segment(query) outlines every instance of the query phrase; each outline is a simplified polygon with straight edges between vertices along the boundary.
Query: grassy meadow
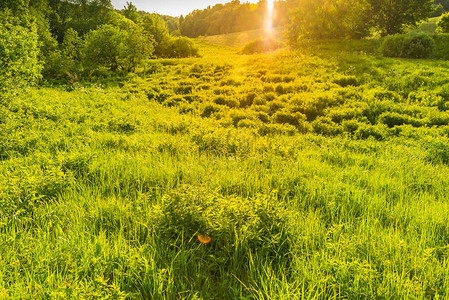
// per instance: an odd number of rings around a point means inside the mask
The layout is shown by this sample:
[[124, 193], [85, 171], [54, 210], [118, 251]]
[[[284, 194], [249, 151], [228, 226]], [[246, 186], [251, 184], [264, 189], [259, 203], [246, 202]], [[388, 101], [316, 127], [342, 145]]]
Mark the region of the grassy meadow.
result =
[[[298, 50], [282, 49], [272, 53], [240, 56], [239, 49], [199, 42], [201, 58], [154, 60], [138, 73], [122, 77], [105, 75], [57, 83], [44, 83], [0, 106], [0, 299], [447, 299], [449, 295], [449, 198], [449, 62], [444, 60], [414, 60], [383, 58], [378, 53], [379, 41], [303, 43]], [[204, 245], [197, 240], [197, 235], [209, 235], [211, 242]]]

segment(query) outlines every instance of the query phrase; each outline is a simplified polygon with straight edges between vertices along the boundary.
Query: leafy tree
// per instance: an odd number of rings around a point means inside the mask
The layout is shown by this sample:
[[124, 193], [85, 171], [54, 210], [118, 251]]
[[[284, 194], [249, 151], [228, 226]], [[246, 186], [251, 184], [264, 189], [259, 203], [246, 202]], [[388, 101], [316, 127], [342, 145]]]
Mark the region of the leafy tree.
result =
[[63, 42], [61, 46], [62, 51], [67, 58], [72, 59], [78, 60], [81, 58], [80, 55], [82, 40], [79, 36], [77, 32], [72, 28], [69, 28], [65, 33]]
[[429, 17], [433, 10], [433, 0], [346, 0], [288, 0], [288, 4], [291, 12], [291, 20], [289, 32], [290, 41], [294, 42], [301, 37], [321, 39], [342, 38], [359, 38], [367, 36], [371, 29], [375, 29], [383, 36], [402, 32], [406, 27], [415, 26], [421, 21]]
[[447, 11], [449, 10], [449, 0], [435, 0], [435, 4], [438, 4], [436, 5], [441, 4], [446, 12]]
[[132, 3], [133, 2], [127, 2], [127, 4], [123, 10], [122, 9], [122, 14], [127, 18], [130, 20], [131, 20], [136, 23], [139, 23], [141, 19], [141, 17], [137, 11], [136, 5], [135, 7]]
[[28, 84], [35, 83], [40, 77], [41, 65], [38, 60], [39, 49], [38, 44], [38, 37], [35, 26], [31, 26], [31, 29], [9, 22], [13, 18], [6, 12], [0, 12], [0, 101], [4, 100], [7, 94], [16, 93]]
[[106, 67], [113, 71], [124, 70], [128, 72], [134, 70], [137, 65], [143, 60], [150, 57], [153, 50], [151, 39], [138, 27], [132, 27], [127, 30], [124, 30], [112, 25], [103, 25], [98, 29], [91, 32], [86, 37], [84, 53], [84, 57], [86, 64], [95, 67]]
[[449, 33], [449, 13], [444, 13], [439, 19], [437, 23], [437, 31], [441, 33]]
[[389, 0], [369, 0], [369, 4], [371, 5], [373, 19], [375, 26], [383, 36], [403, 32], [406, 25], [407, 26], [415, 26], [424, 19], [428, 18], [433, 11], [433, 0], [397, 0], [393, 1]]
[[[236, 32], [263, 28], [266, 15], [266, 0], [261, 0], [257, 4], [243, 3], [235, 0], [225, 4], [217, 4], [212, 7], [209, 7], [203, 10], [196, 10], [186, 16], [179, 19], [179, 27], [181, 34], [190, 37], [197, 37], [200, 35], [212, 35]], [[285, 1], [275, 1], [274, 5], [275, 13], [273, 25], [276, 26], [286, 23], [287, 11], [287, 6]]]
[[298, 38], [327, 39], [350, 38], [360, 38], [368, 35], [371, 23], [370, 10], [369, 4], [364, 0], [292, 0], [289, 3], [289, 7], [292, 12], [289, 36], [291, 42], [295, 43]]
[[144, 16], [142, 24], [143, 29], [150, 35], [152, 36], [155, 42], [155, 48], [154, 54], [158, 56], [162, 56], [167, 43], [169, 38], [169, 33], [168, 29], [165, 24], [164, 20], [157, 14], [150, 14]]
[[435, 5], [434, 3], [434, 10], [430, 17], [439, 17], [445, 12], [444, 8], [441, 4]]
[[183, 57], [198, 56], [198, 49], [194, 43], [189, 38], [185, 37], [173, 37], [169, 40], [167, 48], [165, 50], [164, 56], [169, 57], [174, 57], [179, 58]]

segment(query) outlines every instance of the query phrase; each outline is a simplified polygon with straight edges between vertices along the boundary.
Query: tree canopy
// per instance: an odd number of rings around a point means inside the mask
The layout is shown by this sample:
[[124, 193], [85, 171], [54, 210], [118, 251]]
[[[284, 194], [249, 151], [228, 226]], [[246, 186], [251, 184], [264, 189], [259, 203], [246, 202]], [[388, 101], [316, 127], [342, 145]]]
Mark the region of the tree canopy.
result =
[[291, 42], [295, 42], [299, 38], [326, 39], [351, 38], [360, 38], [365, 37], [374, 32], [378, 33], [382, 36], [394, 34], [403, 32], [406, 28], [416, 26], [423, 20], [427, 19], [434, 10], [434, 0], [397, 0], [393, 1], [389, 0], [287, 0], [290, 13], [289, 37]]

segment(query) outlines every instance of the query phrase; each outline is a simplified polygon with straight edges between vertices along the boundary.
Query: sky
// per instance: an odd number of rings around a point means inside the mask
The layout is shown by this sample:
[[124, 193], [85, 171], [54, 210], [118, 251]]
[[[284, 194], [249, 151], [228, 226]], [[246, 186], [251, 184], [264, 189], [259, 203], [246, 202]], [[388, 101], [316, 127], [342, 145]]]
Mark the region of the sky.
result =
[[[138, 10], [146, 11], [151, 13], [155, 12], [159, 14], [165, 15], [176, 16], [185, 15], [191, 12], [196, 9], [203, 9], [210, 5], [212, 6], [218, 3], [222, 3], [222, 4], [232, 1], [230, 0], [111, 0], [112, 3], [116, 9], [123, 9], [127, 1], [132, 3], [136, 6]], [[257, 3], [259, 0], [242, 0], [239, 2], [243, 3], [246, 2]]]

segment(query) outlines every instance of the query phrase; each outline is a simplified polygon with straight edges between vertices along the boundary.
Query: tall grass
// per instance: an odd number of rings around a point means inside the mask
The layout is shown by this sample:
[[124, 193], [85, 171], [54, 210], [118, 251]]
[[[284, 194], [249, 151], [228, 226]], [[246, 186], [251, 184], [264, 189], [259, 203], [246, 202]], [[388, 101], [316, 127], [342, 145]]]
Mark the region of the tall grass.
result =
[[[449, 182], [447, 158], [449, 146], [446, 100], [447, 69], [444, 61], [413, 61], [378, 58], [368, 45], [307, 45], [297, 52], [282, 51], [272, 54], [241, 56], [231, 49], [202, 44], [203, 58], [158, 61], [159, 71], [151, 75], [136, 75], [117, 85], [114, 80], [102, 86], [87, 84], [35, 89], [0, 108], [0, 299], [396, 299], [446, 298], [448, 294], [449, 208], [447, 197]], [[197, 239], [198, 234], [208, 235], [212, 242], [202, 245]], [[317, 47], [318, 55], [307, 54], [310, 47]], [[206, 107], [212, 107], [210, 114], [204, 114]]]

